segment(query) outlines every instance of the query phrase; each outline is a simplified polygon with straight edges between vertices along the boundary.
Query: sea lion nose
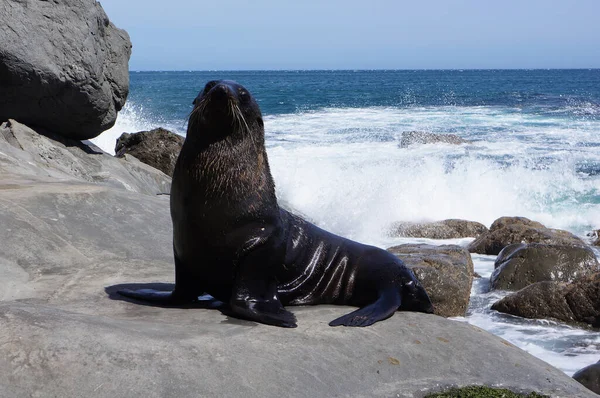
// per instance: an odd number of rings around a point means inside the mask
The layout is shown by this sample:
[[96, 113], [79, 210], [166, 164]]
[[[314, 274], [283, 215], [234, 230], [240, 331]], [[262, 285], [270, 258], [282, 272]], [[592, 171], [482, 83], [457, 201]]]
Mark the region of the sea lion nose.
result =
[[225, 101], [229, 98], [232, 97], [232, 90], [227, 84], [223, 83], [220, 83], [214, 86], [210, 92], [212, 99], [219, 101]]

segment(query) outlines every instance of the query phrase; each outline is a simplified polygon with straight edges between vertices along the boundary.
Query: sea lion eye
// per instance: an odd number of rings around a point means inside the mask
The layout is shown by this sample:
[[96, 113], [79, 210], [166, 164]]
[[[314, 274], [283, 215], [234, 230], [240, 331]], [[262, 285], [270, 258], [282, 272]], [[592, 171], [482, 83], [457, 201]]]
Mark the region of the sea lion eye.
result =
[[205, 93], [211, 90], [217, 83], [217, 81], [209, 81], [205, 86], [204, 91]]

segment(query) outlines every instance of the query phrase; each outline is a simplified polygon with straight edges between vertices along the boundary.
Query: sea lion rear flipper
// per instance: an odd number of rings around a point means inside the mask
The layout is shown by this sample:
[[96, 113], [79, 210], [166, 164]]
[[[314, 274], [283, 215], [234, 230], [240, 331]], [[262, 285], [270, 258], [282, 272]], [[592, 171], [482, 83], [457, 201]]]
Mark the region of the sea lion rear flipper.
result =
[[383, 292], [375, 302], [336, 319], [329, 323], [330, 326], [349, 326], [362, 327], [369, 326], [377, 322], [388, 318], [393, 315], [396, 310], [400, 307], [401, 301], [401, 296], [397, 289], [393, 288], [389, 288]]

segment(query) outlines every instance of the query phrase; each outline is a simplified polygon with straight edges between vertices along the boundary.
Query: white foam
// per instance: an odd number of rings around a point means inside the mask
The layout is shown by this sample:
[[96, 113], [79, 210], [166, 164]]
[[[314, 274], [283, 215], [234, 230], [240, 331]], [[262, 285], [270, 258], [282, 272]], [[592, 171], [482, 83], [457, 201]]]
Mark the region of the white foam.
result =
[[[393, 221], [430, 221], [448, 218], [460, 218], [478, 221], [488, 225], [499, 217], [509, 215], [525, 216], [554, 227], [571, 229], [580, 234], [600, 222], [600, 206], [596, 203], [582, 203], [582, 197], [596, 197], [600, 191], [600, 181], [595, 178], [582, 178], [577, 174], [576, 165], [582, 159], [593, 162], [600, 159], [595, 148], [578, 148], [574, 152], [563, 144], [570, 136], [596, 138], [560, 126], [534, 127], [512, 134], [487, 133], [482, 141], [477, 128], [481, 123], [488, 128], [509, 124], [521, 129], [518, 124], [532, 117], [515, 113], [503, 114], [499, 109], [478, 107], [472, 108], [445, 107], [439, 108], [396, 109], [392, 108], [341, 109], [270, 117], [266, 119], [269, 157], [280, 197], [324, 227], [345, 235], [375, 244], [384, 240], [386, 227]], [[398, 140], [404, 130], [423, 130], [423, 124], [431, 124], [433, 132], [460, 122], [463, 126], [463, 137], [477, 140], [471, 145], [432, 144], [399, 149]], [[381, 134], [393, 138], [382, 143]]]

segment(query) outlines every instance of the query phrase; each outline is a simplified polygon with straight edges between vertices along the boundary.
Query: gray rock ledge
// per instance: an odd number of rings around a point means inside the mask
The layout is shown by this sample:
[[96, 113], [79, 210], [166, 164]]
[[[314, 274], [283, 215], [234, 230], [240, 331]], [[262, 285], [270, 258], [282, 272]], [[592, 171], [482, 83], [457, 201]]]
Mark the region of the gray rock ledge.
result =
[[[138, 185], [149, 166], [130, 168], [126, 161], [103, 154], [86, 153], [82, 148], [58, 143], [24, 128], [21, 136], [12, 123], [0, 133], [0, 321], [0, 397], [116, 397], [145, 398], [179, 396], [310, 397], [420, 397], [448, 386], [487, 385], [545, 393], [555, 397], [591, 397], [596, 396], [567, 375], [501, 339], [471, 325], [432, 315], [401, 312], [368, 328], [331, 328], [326, 324], [352, 308], [324, 306], [290, 308], [298, 317], [298, 329], [284, 329], [228, 318], [225, 310], [200, 304], [189, 308], [160, 308], [124, 300], [114, 292], [123, 284], [172, 288], [173, 267], [168, 196], [147, 194], [155, 185]], [[89, 181], [85, 166], [118, 174], [126, 185]], [[75, 166], [69, 175], [69, 161]]]

